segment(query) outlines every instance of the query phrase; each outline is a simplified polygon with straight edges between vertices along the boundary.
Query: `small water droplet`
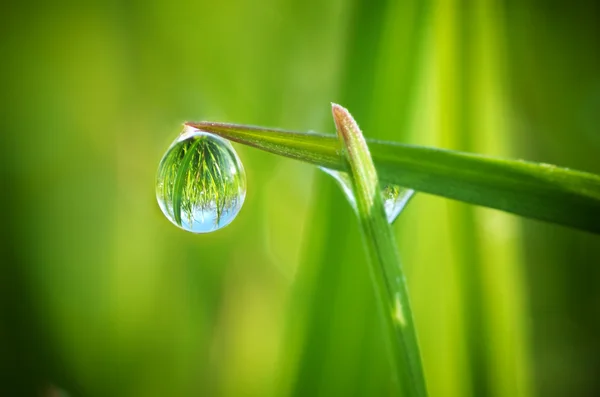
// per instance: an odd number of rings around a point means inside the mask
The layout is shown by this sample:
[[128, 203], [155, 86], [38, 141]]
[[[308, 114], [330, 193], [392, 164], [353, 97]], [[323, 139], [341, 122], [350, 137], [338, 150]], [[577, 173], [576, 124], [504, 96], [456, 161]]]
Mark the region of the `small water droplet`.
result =
[[160, 162], [157, 175], [156, 186], [157, 201], [164, 215], [175, 225], [187, 231], [195, 233], [206, 233], [218, 230], [230, 224], [240, 211], [246, 195], [246, 178], [243, 166], [232, 145], [226, 140], [212, 134], [186, 126], [184, 130], [171, 145]]
[[[391, 225], [396, 220], [416, 191], [410, 189], [404, 188], [394, 184], [384, 184], [382, 188], [382, 195], [384, 203], [384, 207], [388, 221]], [[333, 177], [338, 183], [344, 192], [347, 198], [356, 212], [356, 200], [353, 193], [350, 176], [345, 172], [319, 167], [322, 170]]]

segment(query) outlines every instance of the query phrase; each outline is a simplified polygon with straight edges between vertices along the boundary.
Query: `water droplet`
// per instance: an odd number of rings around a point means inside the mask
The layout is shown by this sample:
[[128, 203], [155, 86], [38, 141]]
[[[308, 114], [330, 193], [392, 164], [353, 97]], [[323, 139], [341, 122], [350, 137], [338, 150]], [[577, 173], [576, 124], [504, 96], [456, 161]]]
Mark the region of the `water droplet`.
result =
[[[388, 221], [391, 225], [396, 220], [414, 194], [414, 190], [401, 187], [397, 185], [388, 183], [383, 185], [382, 190], [382, 195], [384, 202], [384, 207]], [[320, 168], [325, 172], [333, 177], [338, 183], [344, 192], [347, 198], [356, 212], [356, 200], [353, 194], [351, 180], [348, 173], [321, 167]]]
[[231, 223], [240, 211], [246, 195], [246, 178], [243, 166], [236, 152], [228, 141], [217, 136], [186, 126], [184, 130], [171, 145], [160, 162], [157, 175], [156, 192], [158, 203], [165, 216], [175, 225], [187, 231], [195, 233], [208, 233], [224, 227]]

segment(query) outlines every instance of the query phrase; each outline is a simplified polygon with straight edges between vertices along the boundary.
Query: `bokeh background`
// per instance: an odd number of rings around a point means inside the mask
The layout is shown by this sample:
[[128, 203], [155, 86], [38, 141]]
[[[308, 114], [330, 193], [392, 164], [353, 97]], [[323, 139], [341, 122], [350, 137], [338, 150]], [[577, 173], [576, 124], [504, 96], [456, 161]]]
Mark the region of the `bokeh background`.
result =
[[[600, 6], [592, 1], [497, 0], [461, 1], [310, 0], [210, 1], [38, 1], [4, 1], [0, 7], [0, 114], [2, 195], [2, 263], [0, 267], [0, 396], [389, 396], [395, 393], [356, 220], [335, 182], [314, 167], [237, 145], [249, 179], [246, 203], [234, 224], [209, 235], [191, 235], [173, 226], [161, 214], [154, 196], [154, 179], [159, 160], [186, 120], [211, 120], [263, 125], [305, 131], [333, 132], [330, 101], [348, 107], [369, 137], [539, 161], [600, 173]], [[600, 394], [600, 237], [419, 193], [394, 226], [409, 284], [431, 396], [592, 396]]]

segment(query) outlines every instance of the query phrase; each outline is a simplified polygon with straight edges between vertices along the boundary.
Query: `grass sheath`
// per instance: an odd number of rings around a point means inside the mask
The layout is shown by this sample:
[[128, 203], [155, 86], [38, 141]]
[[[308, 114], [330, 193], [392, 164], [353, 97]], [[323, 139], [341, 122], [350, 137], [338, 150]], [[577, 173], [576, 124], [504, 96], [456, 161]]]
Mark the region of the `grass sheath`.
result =
[[[380, 180], [424, 192], [516, 214], [522, 216], [572, 227], [600, 235], [600, 176], [547, 164], [496, 158], [475, 154], [392, 142], [368, 140], [369, 149]], [[218, 135], [230, 140], [283, 156], [303, 161], [327, 168], [338, 170], [345, 169], [340, 144], [334, 135], [295, 132], [244, 125], [209, 122], [190, 122], [186, 124], [204, 131]]]
[[344, 158], [352, 183], [361, 230], [368, 254], [372, 277], [389, 339], [394, 372], [397, 376], [403, 395], [421, 397], [427, 395], [421, 359], [406, 285], [393, 235], [385, 213], [376, 170], [371, 158], [367, 145], [358, 126], [348, 111], [339, 105], [333, 104], [332, 110], [339, 138], [343, 146]]

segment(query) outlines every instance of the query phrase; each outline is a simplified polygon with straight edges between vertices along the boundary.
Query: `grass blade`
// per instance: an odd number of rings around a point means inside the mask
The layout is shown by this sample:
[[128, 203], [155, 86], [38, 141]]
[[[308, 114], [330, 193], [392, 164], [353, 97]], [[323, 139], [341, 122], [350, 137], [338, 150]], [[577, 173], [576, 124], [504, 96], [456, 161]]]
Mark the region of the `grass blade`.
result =
[[178, 171], [175, 179], [173, 193], [173, 214], [176, 222], [181, 226], [182, 224], [181, 213], [184, 193], [183, 192], [183, 187], [186, 181], [187, 176], [192, 164], [192, 158], [198, 145], [200, 144], [201, 140], [197, 139], [189, 148], [185, 154]]
[[352, 182], [361, 229], [369, 257], [370, 265], [379, 302], [382, 308], [383, 318], [391, 340], [392, 360], [401, 387], [407, 396], [427, 396], [425, 381], [408, 294], [392, 232], [385, 213], [376, 170], [369, 154], [369, 150], [360, 130], [351, 115], [343, 107], [334, 104], [332, 109], [339, 137], [345, 148], [345, 158]]
[[[392, 183], [424, 192], [500, 210], [531, 218], [547, 221], [600, 234], [600, 176], [550, 165], [516, 160], [502, 159], [462, 152], [383, 141], [368, 141], [371, 155], [381, 181]], [[315, 133], [303, 133], [243, 125], [209, 122], [187, 123], [186, 124], [213, 134], [276, 154], [332, 169], [343, 170], [344, 166], [340, 144], [334, 136]]]

